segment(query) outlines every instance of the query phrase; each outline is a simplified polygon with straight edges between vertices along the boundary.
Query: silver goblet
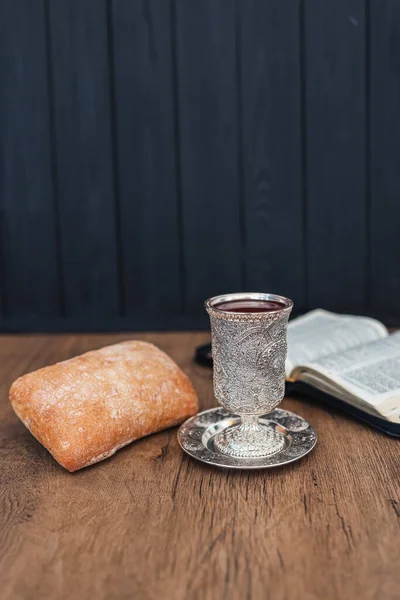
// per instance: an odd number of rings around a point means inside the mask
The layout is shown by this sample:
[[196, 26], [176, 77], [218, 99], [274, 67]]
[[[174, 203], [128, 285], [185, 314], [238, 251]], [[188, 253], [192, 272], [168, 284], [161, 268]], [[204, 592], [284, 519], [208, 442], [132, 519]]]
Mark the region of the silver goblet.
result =
[[[214, 365], [213, 382], [215, 396], [220, 404], [230, 412], [240, 417], [240, 423], [229, 426], [215, 437], [215, 446], [222, 453], [233, 457], [244, 458], [257, 458], [274, 454], [284, 449], [285, 445], [284, 436], [266, 420], [258, 418], [272, 411], [283, 400], [285, 388], [285, 363], [287, 351], [287, 323], [294, 303], [289, 299], [278, 295], [262, 293], [238, 293], [218, 296], [208, 299], [204, 305], [210, 317], [212, 336], [212, 349]], [[235, 306], [235, 301], [255, 301], [278, 303], [271, 312], [235, 312], [233, 308], [223, 310], [222, 305]]]

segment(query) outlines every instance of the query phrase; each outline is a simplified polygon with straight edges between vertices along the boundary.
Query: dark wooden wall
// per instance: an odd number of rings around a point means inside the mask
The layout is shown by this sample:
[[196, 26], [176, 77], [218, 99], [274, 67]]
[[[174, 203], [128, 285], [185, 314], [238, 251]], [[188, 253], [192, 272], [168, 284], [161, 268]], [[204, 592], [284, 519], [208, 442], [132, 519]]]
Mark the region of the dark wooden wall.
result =
[[373, 314], [392, 324], [400, 320], [400, 1], [386, 0], [0, 0], [0, 330], [174, 328], [200, 327], [206, 323], [202, 300], [219, 292], [247, 290], [272, 291], [291, 296], [300, 311], [319, 306], [334, 310]]

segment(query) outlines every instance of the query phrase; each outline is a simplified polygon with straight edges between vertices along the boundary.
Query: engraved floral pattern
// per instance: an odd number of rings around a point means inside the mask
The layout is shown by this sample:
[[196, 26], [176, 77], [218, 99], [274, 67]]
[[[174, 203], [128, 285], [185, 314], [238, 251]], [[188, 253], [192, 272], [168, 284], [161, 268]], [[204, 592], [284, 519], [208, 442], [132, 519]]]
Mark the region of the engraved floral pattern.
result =
[[212, 311], [210, 315], [212, 334], [214, 369], [214, 393], [219, 402], [227, 409], [236, 414], [265, 414], [277, 406], [284, 396], [285, 376], [285, 362], [287, 351], [286, 335], [288, 318], [288, 312], [272, 313], [264, 313], [262, 318], [252, 320], [239, 319], [234, 316], [222, 319]]

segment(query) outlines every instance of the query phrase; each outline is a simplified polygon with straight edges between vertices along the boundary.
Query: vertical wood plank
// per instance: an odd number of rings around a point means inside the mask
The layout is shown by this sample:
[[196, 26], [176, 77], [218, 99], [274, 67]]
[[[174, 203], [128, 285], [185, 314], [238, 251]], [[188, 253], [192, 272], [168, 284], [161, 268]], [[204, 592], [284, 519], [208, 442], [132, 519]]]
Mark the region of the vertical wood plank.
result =
[[244, 192], [245, 200], [245, 232], [246, 288], [253, 290], [268, 290], [287, 295], [293, 298], [297, 306], [304, 307], [306, 283], [303, 227], [301, 111], [300, 64], [300, 25], [298, 0], [238, 0], [239, 11], [238, 15], [240, 58], [241, 90]]
[[8, 0], [0, 3], [0, 206], [1, 286], [4, 317], [24, 317], [55, 316], [59, 314], [59, 288], [51, 164], [48, 91], [46, 54], [45, 15], [42, 1], [33, 3], [28, 0]]
[[235, 5], [231, 0], [176, 0], [176, 52], [178, 71], [179, 141], [180, 145], [184, 240], [185, 278], [185, 309], [193, 314], [203, 312], [203, 302], [206, 297], [217, 293], [241, 290], [243, 285], [242, 272], [242, 247], [239, 202], [236, 83], [235, 60]]
[[400, 4], [394, 0], [379, 2], [371, 0], [370, 27], [371, 86], [371, 250], [371, 303], [373, 311], [383, 314], [396, 314], [399, 318], [400, 302], [400, 266], [399, 255], [400, 199]]
[[365, 125], [366, 117], [365, 102], [365, 0], [338, 0], [334, 2], [318, 2], [309, 0], [305, 4], [305, 53], [307, 140], [308, 242], [309, 298], [310, 308], [317, 306], [347, 311], [364, 309], [366, 301], [366, 159], [365, 148], [366, 140]]
[[110, 118], [110, 86], [108, 64], [107, 17], [105, 0], [51, 0], [49, 4], [50, 12], [54, 109], [56, 143], [57, 175], [63, 261], [66, 292], [66, 316], [86, 315], [90, 317], [98, 315], [113, 316], [119, 313], [117, 234], [117, 228], [115, 212], [111, 129]]
[[173, 76], [170, 2], [153, 0], [114, 0], [112, 4], [112, 14], [115, 72], [115, 101], [118, 138], [118, 164], [126, 312], [130, 314], [140, 311], [147, 313], [179, 314], [181, 306], [180, 270], [181, 266], [180, 241], [174, 132], [175, 128], [175, 119], [173, 103]]

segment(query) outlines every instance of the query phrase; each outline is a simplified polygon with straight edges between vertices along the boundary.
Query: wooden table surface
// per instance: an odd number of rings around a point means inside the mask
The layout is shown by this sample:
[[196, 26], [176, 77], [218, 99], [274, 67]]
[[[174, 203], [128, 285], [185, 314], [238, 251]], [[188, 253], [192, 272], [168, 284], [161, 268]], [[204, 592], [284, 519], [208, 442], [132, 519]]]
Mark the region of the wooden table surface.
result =
[[400, 599], [400, 553], [399, 442], [376, 432], [340, 414], [303, 400], [285, 399], [283, 406], [304, 416], [318, 429], [319, 440], [315, 451], [297, 463], [275, 470], [255, 472], [232, 472], [215, 469], [186, 457], [178, 446], [175, 428], [133, 443], [107, 461], [71, 474], [62, 469], [16, 418], [7, 400], [10, 382], [23, 373], [97, 347], [132, 337], [154, 342], [173, 357], [190, 376], [198, 392], [202, 410], [214, 406], [210, 370], [192, 363], [194, 347], [209, 340], [206, 333], [172, 333], [168, 334], [48, 336], [4, 336], [0, 338], [0, 509], [0, 596], [2, 600], [74, 598], [80, 600], [144, 599], [202, 600], [237, 599], [289, 600], [302, 599]]

